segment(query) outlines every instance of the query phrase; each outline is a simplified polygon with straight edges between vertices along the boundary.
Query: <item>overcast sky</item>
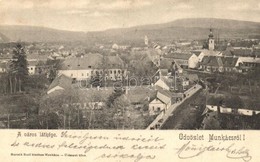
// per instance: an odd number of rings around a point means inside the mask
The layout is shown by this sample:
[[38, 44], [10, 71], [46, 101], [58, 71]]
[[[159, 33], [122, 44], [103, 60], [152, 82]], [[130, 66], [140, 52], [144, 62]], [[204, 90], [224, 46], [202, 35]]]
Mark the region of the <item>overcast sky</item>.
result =
[[126, 27], [147, 24], [154, 24], [167, 22], [182, 18], [201, 18], [205, 17], [210, 18], [219, 18], [254, 21], [260, 22], [260, 0], [0, 0], [0, 24], [19, 25], [28, 25], [41, 26], [67, 30], [80, 31], [88, 31], [101, 30], [118, 27]]

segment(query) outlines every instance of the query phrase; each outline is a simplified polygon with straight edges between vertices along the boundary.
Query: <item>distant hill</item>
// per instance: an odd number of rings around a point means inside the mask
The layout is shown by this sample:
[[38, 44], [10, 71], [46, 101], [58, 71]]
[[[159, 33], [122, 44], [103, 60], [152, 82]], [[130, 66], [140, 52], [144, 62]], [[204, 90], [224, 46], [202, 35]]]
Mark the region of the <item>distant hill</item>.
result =
[[0, 33], [6, 37], [10, 41], [19, 41], [19, 40], [27, 42], [52, 42], [67, 41], [65, 42], [72, 41], [80, 41], [84, 39], [85, 39], [85, 33], [81, 32], [75, 32], [59, 30], [48, 28], [43, 27], [27, 26], [20, 26], [6, 25], [4, 26], [0, 26]]
[[6, 36], [1, 33], [0, 34], [0, 43], [8, 42], [9, 40]]
[[161, 24], [146, 25], [127, 28], [115, 29], [111, 29], [101, 32], [92, 32], [87, 34], [89, 35], [102, 38], [102, 37], [109, 38], [114, 40], [118, 40], [122, 39], [130, 41], [132, 40], [143, 39], [144, 35], [146, 35], [150, 38], [154, 40], [162, 41], [164, 40], [168, 41], [176, 39], [206, 39], [209, 33], [209, 29], [211, 26], [216, 36], [218, 34], [220, 38], [241, 38], [256, 37], [260, 35], [260, 23], [258, 22], [241, 21], [235, 20], [220, 19], [200, 18], [192, 18], [190, 19], [182, 19], [167, 23]]
[[159, 24], [146, 25], [127, 28], [119, 28], [102, 31], [83, 33], [85, 32], [75, 32], [59, 30], [41, 27], [25, 26], [0, 26], [0, 40], [7, 41], [18, 41], [18, 40], [30, 42], [58, 42], [62, 41], [71, 42], [77, 41], [92, 42], [115, 42], [120, 43], [143, 42], [144, 35], [146, 35], [151, 39], [155, 41], [167, 41], [167, 42], [178, 39], [205, 39], [208, 37], [209, 29], [211, 26], [216, 37], [218, 34], [221, 39], [229, 38], [260, 38], [260, 23], [258, 22], [243, 21], [222, 19], [202, 18], [191, 18], [189, 19], [181, 19], [167, 23]]

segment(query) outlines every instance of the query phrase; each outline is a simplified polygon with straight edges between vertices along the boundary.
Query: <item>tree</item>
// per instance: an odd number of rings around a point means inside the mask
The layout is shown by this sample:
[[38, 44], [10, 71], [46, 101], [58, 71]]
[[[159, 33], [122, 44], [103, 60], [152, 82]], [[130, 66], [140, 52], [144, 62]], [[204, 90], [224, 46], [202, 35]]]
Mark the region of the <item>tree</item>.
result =
[[59, 60], [47, 60], [46, 65], [47, 66], [51, 67], [50, 68], [50, 69], [47, 76], [49, 80], [50, 83], [55, 79], [58, 74], [58, 70], [60, 70], [62, 65], [62, 62]]
[[20, 93], [24, 88], [24, 85], [28, 76], [29, 72], [28, 71], [28, 63], [26, 58], [26, 54], [24, 50], [24, 47], [19, 43], [18, 43], [13, 51], [13, 58], [11, 64], [9, 73], [10, 91], [15, 93], [17, 89], [17, 81], [18, 83], [18, 87]]
[[[82, 118], [82, 113], [79, 108], [77, 104], [80, 102], [79, 95], [77, 90], [70, 89], [66, 89], [66, 90], [58, 92], [57, 93], [43, 96], [40, 102], [40, 106], [39, 109], [40, 115], [43, 115], [43, 122], [46, 122], [45, 128], [49, 128], [50, 124], [53, 126], [57, 126], [64, 129], [69, 128], [67, 129], [76, 128], [80, 128], [80, 124], [83, 123]], [[54, 123], [48, 123], [50, 122], [56, 122]], [[57, 118], [57, 120], [55, 119], [53, 118]]]

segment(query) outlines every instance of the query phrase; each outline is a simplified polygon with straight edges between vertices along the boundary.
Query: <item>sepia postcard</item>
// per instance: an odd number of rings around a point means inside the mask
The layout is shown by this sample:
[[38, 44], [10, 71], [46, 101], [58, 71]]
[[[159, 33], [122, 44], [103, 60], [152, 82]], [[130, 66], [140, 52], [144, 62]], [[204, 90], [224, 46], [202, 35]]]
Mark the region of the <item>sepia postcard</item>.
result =
[[254, 0], [56, 0], [0, 0], [0, 148], [0, 156], [3, 161], [24, 161], [33, 162], [37, 161], [108, 162], [172, 162], [208, 161], [217, 162], [260, 162], [259, 132], [260, 128], [260, 0]]

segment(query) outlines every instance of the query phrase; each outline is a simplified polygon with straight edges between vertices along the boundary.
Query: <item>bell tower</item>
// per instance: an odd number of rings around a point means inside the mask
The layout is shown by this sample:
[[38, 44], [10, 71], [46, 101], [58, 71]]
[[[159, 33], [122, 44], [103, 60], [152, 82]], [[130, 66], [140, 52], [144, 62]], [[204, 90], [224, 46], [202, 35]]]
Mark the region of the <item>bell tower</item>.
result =
[[210, 50], [214, 50], [214, 44], [215, 46], [214, 40], [214, 36], [212, 30], [212, 28], [210, 28], [210, 32], [208, 40], [208, 49]]

